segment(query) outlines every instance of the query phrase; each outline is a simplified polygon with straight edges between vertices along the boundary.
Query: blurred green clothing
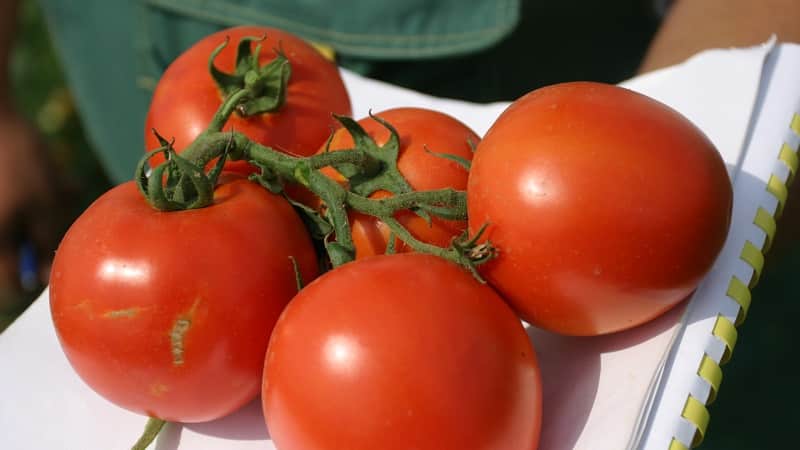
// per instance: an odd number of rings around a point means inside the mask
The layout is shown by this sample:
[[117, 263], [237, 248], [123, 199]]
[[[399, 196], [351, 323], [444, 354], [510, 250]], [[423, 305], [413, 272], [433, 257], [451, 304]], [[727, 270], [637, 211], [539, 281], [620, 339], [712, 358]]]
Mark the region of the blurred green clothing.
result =
[[204, 36], [227, 26], [257, 24], [282, 28], [334, 49], [340, 65], [371, 77], [436, 95], [478, 101], [511, 100], [536, 87], [561, 81], [581, 79], [616, 82], [632, 75], [657, 25], [657, 16], [649, 0], [618, 0], [602, 2], [583, 0], [542, 1], [528, 0], [406, 0], [401, 2], [300, 0], [145, 0], [131, 1], [109, 0], [39, 0], [89, 138], [113, 182], [128, 180], [144, 150], [144, 121], [151, 92], [161, 73], [177, 55]]

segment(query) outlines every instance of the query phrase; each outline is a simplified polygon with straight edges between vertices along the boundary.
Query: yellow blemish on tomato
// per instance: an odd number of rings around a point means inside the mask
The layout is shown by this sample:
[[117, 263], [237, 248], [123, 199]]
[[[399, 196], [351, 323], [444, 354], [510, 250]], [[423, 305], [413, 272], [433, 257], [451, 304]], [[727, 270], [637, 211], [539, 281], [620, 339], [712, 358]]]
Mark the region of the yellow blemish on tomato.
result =
[[76, 309], [86, 311], [91, 311], [91, 302], [87, 299], [85, 299], [80, 302], [73, 305], [73, 308]]
[[150, 393], [154, 396], [159, 397], [168, 391], [169, 389], [167, 386], [161, 383], [153, 383], [150, 387]]
[[79, 311], [84, 314], [85, 314], [87, 318], [92, 319], [94, 318], [94, 313], [91, 302], [87, 299], [84, 299], [78, 303], [73, 304], [72, 309]]
[[173, 359], [173, 365], [180, 366], [184, 364], [184, 358], [185, 336], [192, 324], [192, 320], [196, 310], [201, 300], [200, 298], [197, 298], [187, 312], [179, 316], [174, 322], [169, 334], [171, 347], [171, 351]]
[[179, 366], [184, 363], [184, 337], [186, 333], [191, 325], [191, 320], [184, 318], [180, 318], [175, 321], [170, 332], [171, 351], [173, 358], [173, 365]]
[[137, 307], [130, 308], [115, 310], [111, 310], [104, 313], [103, 316], [105, 318], [132, 318], [137, 316], [142, 309], [143, 308]]

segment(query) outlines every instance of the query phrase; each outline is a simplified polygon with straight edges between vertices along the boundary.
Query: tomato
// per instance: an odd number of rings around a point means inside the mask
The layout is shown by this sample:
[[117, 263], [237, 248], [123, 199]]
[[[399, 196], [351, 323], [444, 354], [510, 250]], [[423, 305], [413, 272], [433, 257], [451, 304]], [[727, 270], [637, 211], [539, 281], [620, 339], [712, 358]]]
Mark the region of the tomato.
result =
[[487, 237], [499, 249], [499, 257], [481, 267], [483, 273], [527, 322], [549, 330], [570, 335], [596, 335], [629, 328], [654, 318], [688, 296], [712, 266], [727, 236], [732, 204], [732, 189], [724, 162], [712, 143], [690, 122], [674, 110], [650, 98], [616, 86], [578, 81], [541, 88], [518, 99], [495, 121], [476, 150], [468, 187], [469, 229], [473, 231], [488, 222]]
[[388, 450], [401, 449], [432, 450], [453, 449], [532, 450], [537, 447], [541, 420], [541, 378], [534, 350], [518, 318], [491, 288], [476, 281], [465, 270], [438, 257], [417, 253], [376, 256], [341, 265], [307, 286], [289, 303], [275, 328], [265, 362], [262, 402], [271, 438], [280, 450]]
[[301, 221], [287, 201], [242, 178], [228, 179], [216, 189], [214, 204], [206, 208], [166, 213], [151, 209], [132, 182], [113, 188], [91, 205], [70, 228], [58, 248], [52, 268], [50, 294], [52, 317], [62, 348], [78, 375], [93, 389], [111, 402], [132, 411], [171, 421], [200, 422], [222, 417], [259, 395], [263, 363], [270, 332], [283, 308], [297, 291], [291, 257], [295, 258], [306, 281], [314, 278], [317, 269], [312, 244]]
[[[157, 84], [146, 119], [145, 134], [146, 149], [151, 150], [161, 146], [152, 132], [153, 127], [168, 139], [174, 138], [176, 150], [180, 151], [197, 137], [208, 125], [222, 101], [222, 97], [208, 70], [208, 59], [214, 49], [229, 37], [230, 42], [215, 60], [216, 67], [228, 73], [233, 72], [237, 46], [240, 38], [267, 36], [264, 40], [251, 45], [262, 45], [259, 60], [262, 65], [275, 58], [275, 49], [281, 48], [292, 66], [285, 103], [279, 111], [245, 118], [233, 113], [224, 130], [237, 130], [259, 143], [284, 151], [299, 155], [312, 155], [326, 140], [336, 123], [331, 114], [351, 115], [349, 97], [337, 68], [308, 43], [289, 33], [273, 28], [242, 26], [220, 31], [205, 37], [188, 49], [170, 64]], [[229, 162], [226, 168], [244, 172], [254, 171], [245, 161]], [[163, 162], [163, 157], [155, 157], [152, 164]]]
[[[387, 110], [375, 115], [391, 124], [399, 134], [400, 148], [397, 162], [399, 171], [414, 190], [432, 190], [450, 188], [463, 191], [467, 188], [468, 170], [453, 161], [431, 154], [431, 152], [452, 154], [468, 161], [472, 159], [472, 145], [479, 143], [479, 138], [469, 127], [447, 114], [427, 109], [407, 107]], [[467, 227], [466, 221], [447, 220], [431, 216], [431, 224], [417, 214], [407, 211], [400, 211], [395, 216], [417, 239], [439, 246], [447, 246], [453, 238], [459, 236]], [[350, 219], [357, 258], [384, 253], [390, 237], [390, 231], [387, 225], [372, 216], [356, 212], [350, 212]], [[390, 137], [390, 131], [374, 119], [367, 117], [358, 122], [378, 145], [384, 145]], [[330, 145], [331, 151], [353, 148], [353, 138], [343, 127], [334, 132]], [[331, 168], [326, 168], [322, 172], [344, 183], [344, 178]], [[396, 240], [396, 252], [411, 251], [402, 241]], [[372, 198], [383, 198], [392, 195], [385, 191], [377, 191]]]

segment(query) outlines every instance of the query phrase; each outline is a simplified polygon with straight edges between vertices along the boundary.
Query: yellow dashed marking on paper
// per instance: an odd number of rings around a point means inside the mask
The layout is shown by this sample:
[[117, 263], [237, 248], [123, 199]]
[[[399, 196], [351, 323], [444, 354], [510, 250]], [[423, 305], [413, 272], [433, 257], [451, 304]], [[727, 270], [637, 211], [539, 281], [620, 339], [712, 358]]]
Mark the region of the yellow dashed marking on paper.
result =
[[716, 322], [713, 328], [713, 335], [720, 339], [724, 343], [726, 348], [720, 360], [720, 364], [725, 364], [730, 358], [735, 347], [738, 336], [738, 332], [732, 322], [724, 316], [718, 315]]
[[797, 135], [800, 136], [800, 114], [795, 113], [793, 116], [790, 126], [791, 130]]
[[785, 183], [779, 179], [776, 175], [772, 174], [769, 179], [767, 186], [767, 191], [777, 198], [778, 202], [779, 202], [777, 210], [775, 214], [775, 218], [780, 218], [786, 203], [788, 195], [788, 190]]
[[768, 252], [772, 244], [777, 228], [776, 222], [773, 216], [767, 211], [763, 207], [759, 207], [755, 217], [753, 223], [763, 230], [766, 234], [766, 238], [763, 249], [763, 253]]
[[730, 281], [726, 294], [740, 305], [740, 309], [736, 319], [735, 325], [738, 326], [745, 320], [752, 300], [751, 293], [747, 285], [734, 275]]
[[788, 143], [784, 143], [781, 148], [778, 158], [781, 161], [789, 168], [790, 174], [787, 184], [791, 184], [792, 181], [800, 165], [800, 161], [797, 154], [795, 150], [790, 147]]
[[691, 444], [693, 448], [698, 446], [702, 442], [710, 420], [710, 415], [705, 405], [694, 397], [690, 395], [688, 397], [681, 416], [683, 417], [695, 425], [697, 429]]
[[749, 283], [749, 287], [753, 287], [757, 284], [764, 266], [764, 256], [761, 250], [748, 240], [745, 243], [740, 254], [740, 258], [748, 264], [754, 270], [753, 275]]
[[668, 450], [690, 450], [685, 446], [681, 443], [681, 442], [674, 438], [673, 438], [671, 442]]
[[697, 373], [703, 379], [710, 385], [710, 391], [708, 399], [706, 403], [710, 405], [716, 398], [717, 393], [721, 384], [723, 375], [720, 366], [711, 358], [706, 354], [703, 358]]

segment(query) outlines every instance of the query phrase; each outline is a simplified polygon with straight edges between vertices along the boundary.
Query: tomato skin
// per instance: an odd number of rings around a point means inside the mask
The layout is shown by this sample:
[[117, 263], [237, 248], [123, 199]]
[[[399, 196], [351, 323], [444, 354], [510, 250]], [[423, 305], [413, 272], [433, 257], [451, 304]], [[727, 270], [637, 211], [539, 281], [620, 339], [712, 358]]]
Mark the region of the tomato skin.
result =
[[519, 320], [490, 287], [477, 283], [466, 271], [444, 260], [427, 254], [408, 253], [376, 256], [342, 265], [305, 287], [285, 310], [277, 324], [266, 357], [262, 404], [272, 439], [280, 450], [456, 449], [529, 450], [537, 448], [541, 419], [541, 378], [534, 351]]
[[157, 212], [147, 205], [132, 182], [122, 184], [103, 195], [77, 219], [65, 236], [56, 253], [51, 275], [50, 297], [52, 317], [61, 346], [78, 375], [101, 396], [126, 409], [172, 421], [201, 422], [224, 416], [254, 398], [260, 390], [263, 360], [271, 330], [283, 308], [297, 291], [289, 254], [295, 257], [306, 280], [311, 280], [318, 273], [312, 245], [300, 219], [285, 200], [244, 179], [238, 178], [227, 181], [216, 189], [214, 205], [200, 209], [176, 212]]
[[[229, 73], [234, 69], [236, 48], [241, 38], [251, 36], [267, 36], [261, 43], [260, 61], [262, 65], [275, 58], [275, 48], [281, 48], [291, 64], [291, 71], [285, 103], [278, 112], [243, 118], [234, 112], [223, 129], [242, 132], [256, 142], [296, 155], [311, 155], [324, 143], [337, 123], [331, 114], [351, 115], [351, 107], [349, 97], [337, 67], [309, 44], [296, 36], [278, 29], [253, 26], [241, 26], [223, 30], [207, 36], [188, 49], [172, 62], [157, 84], [146, 119], [145, 140], [147, 150], [158, 148], [160, 144], [152, 132], [153, 127], [169, 140], [175, 138], [175, 149], [180, 151], [195, 139], [208, 125], [222, 102], [222, 97], [207, 68], [208, 59], [214, 49], [229, 37], [230, 41], [214, 61], [220, 70]], [[232, 161], [226, 164], [227, 169], [247, 173], [255, 170], [245, 161]], [[162, 162], [164, 157], [154, 157], [151, 164]]]
[[[464, 191], [467, 187], [468, 171], [453, 161], [431, 154], [427, 151], [454, 155], [469, 161], [473, 158], [471, 145], [476, 145], [480, 139], [476, 133], [463, 123], [444, 113], [422, 108], [407, 107], [387, 110], [374, 115], [390, 123], [399, 134], [400, 148], [397, 164], [400, 172], [414, 190], [434, 190], [448, 188]], [[453, 238], [459, 236], [467, 227], [466, 221], [455, 221], [432, 217], [431, 224], [413, 212], [401, 211], [394, 216], [416, 237], [425, 242], [440, 246], [448, 246]], [[372, 216], [351, 211], [350, 218], [357, 259], [384, 253], [390, 236], [390, 230], [384, 223]], [[371, 138], [379, 145], [385, 144], [391, 133], [376, 120], [366, 117], [358, 122]], [[330, 150], [334, 151], [352, 148], [354, 140], [344, 128], [338, 128], [330, 143]], [[344, 180], [333, 168], [324, 168], [323, 172], [344, 184]], [[400, 253], [412, 250], [409, 246], [396, 239], [396, 251]], [[384, 190], [372, 194], [372, 198], [384, 198], [392, 195]]]
[[478, 147], [469, 180], [468, 201], [471, 231], [488, 222], [487, 238], [499, 249], [499, 257], [480, 268], [482, 272], [527, 322], [549, 330], [570, 335], [599, 335], [629, 328], [652, 319], [686, 298], [710, 269], [726, 239], [732, 204], [732, 187], [723, 160], [710, 141], [685, 118], [659, 102], [619, 87], [596, 83], [576, 82], [551, 86], [532, 92], [516, 101], [497, 119]]

